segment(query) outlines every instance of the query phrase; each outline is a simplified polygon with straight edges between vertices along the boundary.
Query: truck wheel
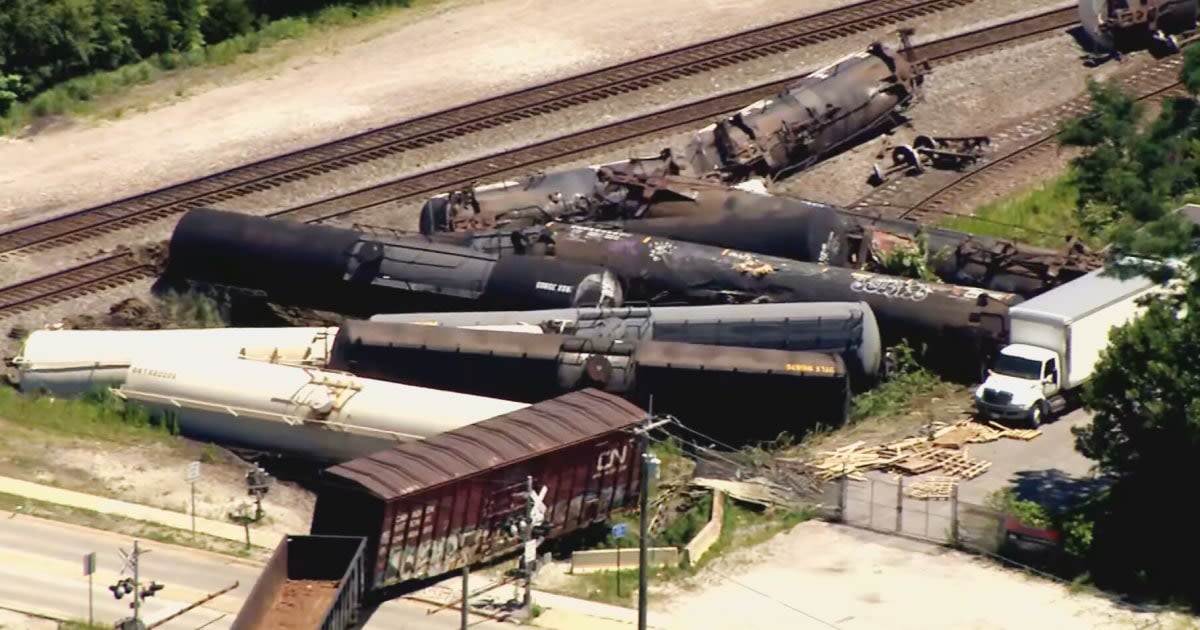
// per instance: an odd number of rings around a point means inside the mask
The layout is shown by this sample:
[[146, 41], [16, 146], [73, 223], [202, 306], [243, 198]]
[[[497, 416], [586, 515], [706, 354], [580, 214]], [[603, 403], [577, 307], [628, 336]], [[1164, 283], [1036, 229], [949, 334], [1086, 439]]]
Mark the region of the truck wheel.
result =
[[1039, 402], [1032, 407], [1028, 416], [1028, 420], [1030, 427], [1035, 429], [1039, 427], [1044, 420], [1044, 403]]

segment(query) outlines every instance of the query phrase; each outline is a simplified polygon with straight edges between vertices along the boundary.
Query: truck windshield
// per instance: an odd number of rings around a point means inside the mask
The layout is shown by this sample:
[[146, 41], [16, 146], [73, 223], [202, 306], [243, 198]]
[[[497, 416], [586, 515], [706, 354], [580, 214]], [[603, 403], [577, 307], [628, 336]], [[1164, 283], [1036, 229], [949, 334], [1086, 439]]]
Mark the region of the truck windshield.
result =
[[1041, 362], [1009, 355], [1000, 354], [996, 360], [992, 370], [999, 374], [1019, 378], [1033, 380], [1039, 380], [1041, 376]]

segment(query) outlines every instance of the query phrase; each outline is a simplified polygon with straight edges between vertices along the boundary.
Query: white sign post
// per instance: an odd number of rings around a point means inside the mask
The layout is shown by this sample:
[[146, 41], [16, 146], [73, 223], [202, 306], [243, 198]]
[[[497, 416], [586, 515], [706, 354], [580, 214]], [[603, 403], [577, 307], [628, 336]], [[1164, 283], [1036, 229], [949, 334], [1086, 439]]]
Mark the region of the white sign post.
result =
[[195, 461], [188, 464], [186, 480], [190, 484], [191, 498], [191, 514], [192, 538], [195, 539], [196, 529], [195, 490], [195, 485], [200, 477], [200, 461]]
[[94, 625], [93, 604], [93, 578], [96, 568], [96, 552], [91, 552], [83, 556], [83, 565], [84, 575], [88, 577], [89, 587], [88, 585], [89, 605], [89, 626]]

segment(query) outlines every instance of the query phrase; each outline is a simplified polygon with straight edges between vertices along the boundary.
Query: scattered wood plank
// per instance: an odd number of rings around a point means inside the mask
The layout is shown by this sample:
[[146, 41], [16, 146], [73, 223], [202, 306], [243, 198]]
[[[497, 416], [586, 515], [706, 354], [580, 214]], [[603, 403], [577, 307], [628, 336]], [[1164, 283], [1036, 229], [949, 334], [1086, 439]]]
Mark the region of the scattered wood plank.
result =
[[944, 477], [938, 476], [919, 480], [905, 488], [905, 495], [912, 498], [926, 500], [947, 500], [953, 497], [958, 480], [952, 477]]

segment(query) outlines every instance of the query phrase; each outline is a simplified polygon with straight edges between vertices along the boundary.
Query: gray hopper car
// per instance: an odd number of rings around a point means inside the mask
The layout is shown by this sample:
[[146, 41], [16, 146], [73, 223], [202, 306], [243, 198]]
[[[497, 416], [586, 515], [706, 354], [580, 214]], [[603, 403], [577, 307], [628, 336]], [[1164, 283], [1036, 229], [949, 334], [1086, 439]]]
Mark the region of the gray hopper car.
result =
[[629, 341], [554, 334], [529, 334], [351, 320], [342, 324], [330, 350], [328, 367], [370, 378], [480, 395], [492, 395], [533, 403], [569, 391], [590, 387], [625, 397], [642, 406], [653, 404], [654, 411], [670, 414], [701, 430], [734, 441], [775, 438], [781, 431], [799, 435], [818, 424], [835, 426], [845, 422], [850, 396], [848, 376], [841, 358], [834, 354], [758, 349], [652, 341]]
[[696, 344], [798, 351], [840, 353], [852, 375], [868, 383], [880, 377], [882, 346], [879, 328], [869, 305], [864, 302], [818, 303], [732, 304], [726, 305], [590, 308], [526, 311], [385, 314], [373, 316], [370, 321], [397, 323], [418, 323], [457, 327], [484, 325], [532, 325], [544, 332], [600, 339], [635, 341], [663, 341]]

